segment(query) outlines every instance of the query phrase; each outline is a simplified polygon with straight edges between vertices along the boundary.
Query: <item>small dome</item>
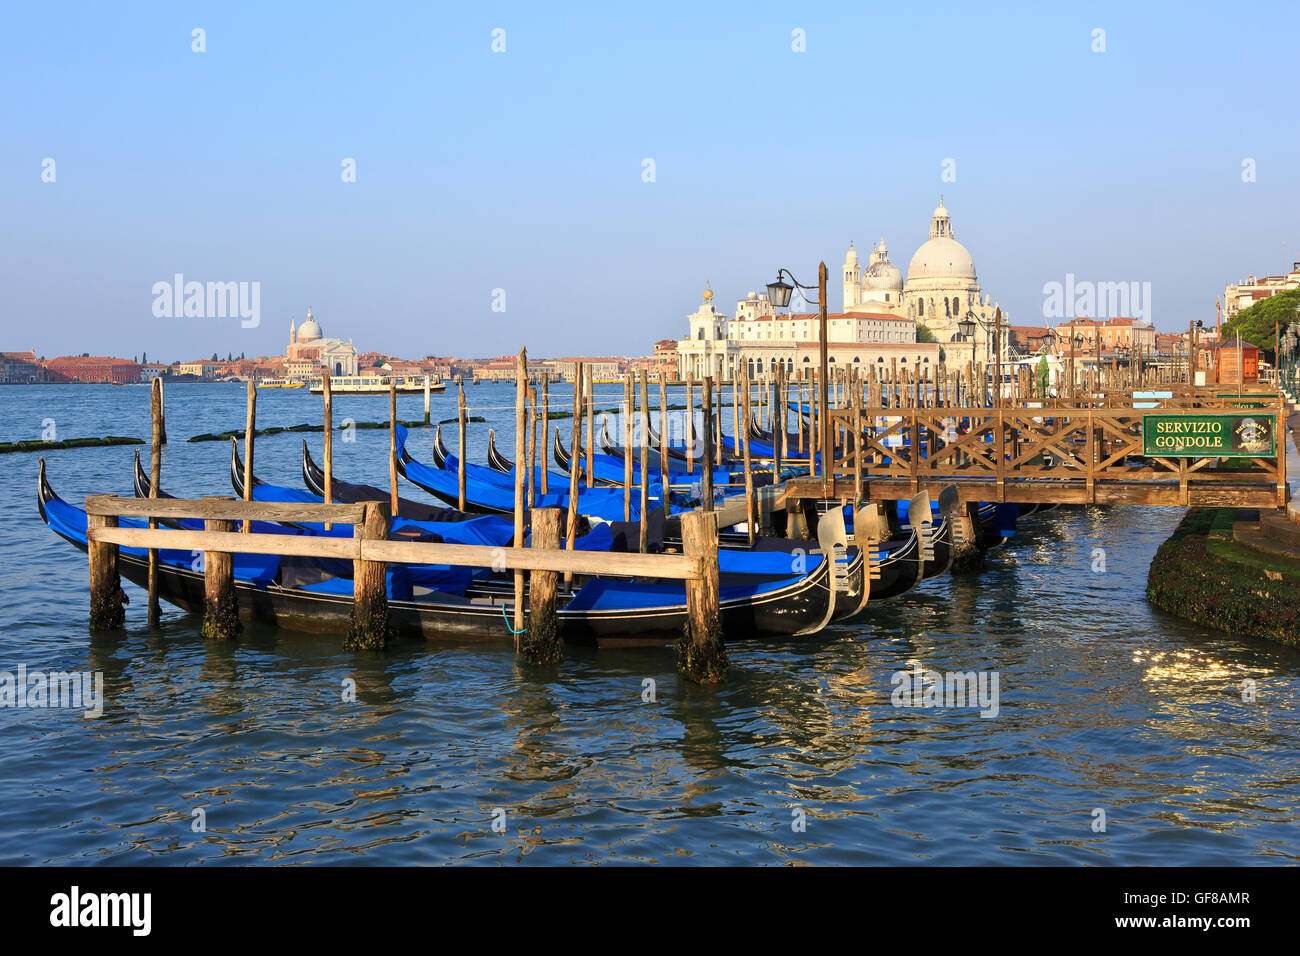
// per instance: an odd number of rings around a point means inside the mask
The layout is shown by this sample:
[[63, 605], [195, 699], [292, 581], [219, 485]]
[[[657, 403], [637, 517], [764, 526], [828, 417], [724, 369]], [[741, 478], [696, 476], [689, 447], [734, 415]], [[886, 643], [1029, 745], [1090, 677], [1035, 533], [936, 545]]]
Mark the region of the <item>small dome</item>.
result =
[[887, 259], [875, 261], [865, 272], [865, 283], [869, 289], [885, 291], [903, 291], [903, 277], [899, 269]]
[[747, 301], [757, 301], [758, 297], [756, 292], [751, 290], [747, 295]]
[[307, 317], [302, 326], [298, 330], [297, 338], [300, 343], [320, 339], [322, 335], [321, 328], [314, 319], [310, 310], [308, 308]]
[[850, 248], [846, 255], [846, 265], [856, 265], [858, 261], [858, 256], [854, 246], [851, 242]]

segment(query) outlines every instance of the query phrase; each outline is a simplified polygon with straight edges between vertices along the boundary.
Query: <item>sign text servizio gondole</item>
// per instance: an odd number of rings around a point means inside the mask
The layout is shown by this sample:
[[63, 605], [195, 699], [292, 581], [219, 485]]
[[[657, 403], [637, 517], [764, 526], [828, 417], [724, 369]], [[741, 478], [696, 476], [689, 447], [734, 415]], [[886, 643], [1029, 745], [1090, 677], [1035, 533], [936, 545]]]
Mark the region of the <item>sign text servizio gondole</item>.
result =
[[1273, 419], [1271, 415], [1222, 414], [1214, 415], [1173, 415], [1147, 414], [1143, 418], [1144, 454], [1148, 456], [1179, 457], [1272, 457], [1275, 453]]

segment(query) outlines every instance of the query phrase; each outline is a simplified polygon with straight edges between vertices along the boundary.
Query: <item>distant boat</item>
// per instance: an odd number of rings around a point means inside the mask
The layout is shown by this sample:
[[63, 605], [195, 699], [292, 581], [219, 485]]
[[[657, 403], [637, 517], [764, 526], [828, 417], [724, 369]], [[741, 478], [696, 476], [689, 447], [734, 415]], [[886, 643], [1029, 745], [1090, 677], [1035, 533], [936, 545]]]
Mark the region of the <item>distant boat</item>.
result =
[[302, 388], [305, 383], [299, 382], [292, 382], [285, 380], [268, 380], [258, 383], [257, 388], [274, 388], [293, 389]]
[[[407, 376], [393, 380], [376, 375], [330, 377], [331, 394], [348, 395], [387, 395], [390, 391], [390, 382], [395, 381], [397, 394], [423, 394], [425, 386], [425, 378], [421, 376]], [[432, 394], [445, 392], [446, 385], [435, 379], [429, 379], [429, 390]], [[317, 381], [312, 384], [310, 391], [314, 394], [323, 394], [323, 382]]]

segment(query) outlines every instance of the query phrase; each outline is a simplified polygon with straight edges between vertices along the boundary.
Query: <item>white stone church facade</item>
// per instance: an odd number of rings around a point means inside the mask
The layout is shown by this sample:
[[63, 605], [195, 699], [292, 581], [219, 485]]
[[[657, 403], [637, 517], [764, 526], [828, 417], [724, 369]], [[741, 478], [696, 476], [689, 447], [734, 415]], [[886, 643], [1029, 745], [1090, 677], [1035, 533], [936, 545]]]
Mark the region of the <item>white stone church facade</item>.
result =
[[[842, 270], [843, 311], [828, 314], [828, 355], [832, 365], [899, 367], [937, 366], [942, 348], [947, 363], [964, 363], [973, 359], [985, 363], [992, 354], [994, 314], [997, 308], [981, 290], [970, 254], [954, 237], [948, 213], [941, 201], [932, 216], [929, 239], [912, 256], [906, 279], [890, 261], [883, 238], [872, 251], [866, 269], [860, 267], [856, 251], [851, 244]], [[773, 372], [781, 364], [791, 378], [808, 377], [819, 362], [819, 324], [817, 312], [776, 313], [766, 294], [751, 292], [739, 302], [731, 320], [715, 308], [712, 290], [706, 288], [700, 308], [688, 318], [689, 336], [678, 343], [678, 375], [727, 381], [747, 367], [753, 377]], [[974, 341], [961, 335], [958, 323], [969, 316], [976, 322]], [[918, 343], [917, 325], [927, 326], [937, 342]], [[1004, 312], [1002, 344], [1005, 358], [1008, 317]]]

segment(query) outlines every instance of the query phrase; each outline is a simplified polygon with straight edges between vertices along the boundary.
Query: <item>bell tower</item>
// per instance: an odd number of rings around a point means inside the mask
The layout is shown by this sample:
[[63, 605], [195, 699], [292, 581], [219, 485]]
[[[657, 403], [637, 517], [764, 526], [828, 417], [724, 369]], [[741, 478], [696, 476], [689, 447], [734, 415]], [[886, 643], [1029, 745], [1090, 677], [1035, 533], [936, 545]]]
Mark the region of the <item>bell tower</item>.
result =
[[861, 292], [861, 272], [855, 247], [851, 241], [843, 267], [843, 306], [842, 311], [850, 311], [859, 304]]

